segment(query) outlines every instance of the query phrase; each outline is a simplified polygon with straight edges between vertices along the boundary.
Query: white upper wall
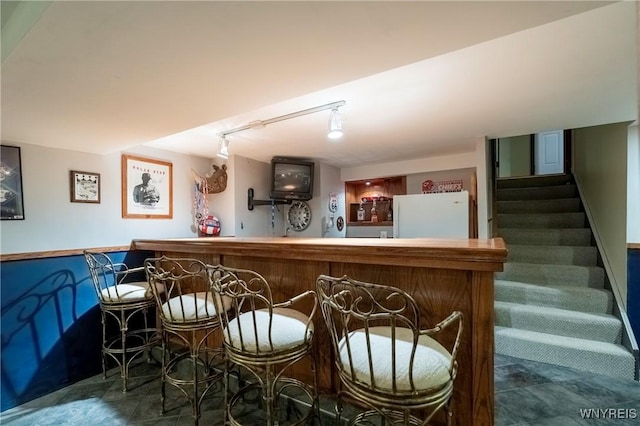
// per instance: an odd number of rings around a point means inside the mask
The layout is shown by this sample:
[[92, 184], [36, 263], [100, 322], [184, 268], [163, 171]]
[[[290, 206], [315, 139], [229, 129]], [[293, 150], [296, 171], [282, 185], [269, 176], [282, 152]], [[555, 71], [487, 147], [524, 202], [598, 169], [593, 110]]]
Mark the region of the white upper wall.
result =
[[454, 155], [418, 158], [410, 160], [342, 168], [340, 172], [341, 179], [344, 181], [350, 181], [383, 177], [400, 176], [409, 174], [426, 172], [477, 167], [475, 153], [472, 151]]
[[248, 211], [248, 188], [254, 188], [254, 200], [269, 200], [271, 167], [269, 163], [262, 162], [239, 156], [231, 156], [234, 170], [234, 200], [235, 234], [231, 234], [239, 237], [246, 236], [255, 237], [278, 236], [283, 235], [283, 217], [281, 213], [284, 206], [256, 205], [252, 211]]
[[[319, 237], [319, 236], [332, 238], [339, 237], [345, 237], [346, 233], [346, 212], [345, 189], [344, 183], [340, 178], [340, 170], [333, 166], [316, 162], [315, 168], [316, 172], [314, 187], [314, 198], [312, 208], [312, 225], [309, 233], [301, 233], [301, 236]], [[330, 193], [335, 193], [338, 200], [337, 212], [329, 212], [329, 205]], [[336, 224], [338, 217], [342, 217], [345, 225], [342, 231], [338, 231]], [[292, 237], [297, 233], [290, 233]]]
[[[211, 169], [211, 160], [142, 146], [122, 152], [147, 158], [171, 162], [173, 166], [173, 219], [123, 219], [121, 212], [121, 152], [104, 155], [100, 155], [43, 147], [34, 145], [2, 142], [7, 145], [19, 146], [21, 150], [22, 181], [25, 216], [24, 220], [2, 220], [1, 225], [1, 254], [129, 245], [132, 239], [141, 238], [195, 237], [192, 194], [194, 181], [190, 170], [204, 173]], [[99, 173], [101, 178], [101, 204], [70, 203], [70, 170]]]

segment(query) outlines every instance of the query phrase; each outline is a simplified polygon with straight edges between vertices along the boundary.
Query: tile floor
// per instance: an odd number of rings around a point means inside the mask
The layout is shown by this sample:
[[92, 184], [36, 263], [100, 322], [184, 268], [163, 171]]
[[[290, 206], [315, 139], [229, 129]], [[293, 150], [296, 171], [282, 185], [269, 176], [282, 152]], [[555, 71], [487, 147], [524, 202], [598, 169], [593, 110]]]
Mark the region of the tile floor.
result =
[[[497, 355], [494, 361], [496, 425], [532, 426], [537, 425], [543, 426], [606, 425], [640, 425], [640, 383], [630, 380], [616, 379], [552, 365]], [[594, 412], [583, 411], [591, 409], [606, 410], [606, 414], [599, 412], [600, 418], [594, 418]], [[588, 412], [593, 418], [586, 419]]]
[[[640, 425], [640, 383], [589, 374], [570, 369], [503, 356], [495, 356], [495, 385], [496, 425], [529, 425], [560, 426], [583, 425]], [[101, 375], [92, 377], [7, 411], [0, 414], [0, 424], [16, 426], [39, 425], [133, 425], [176, 426], [193, 424], [190, 409], [178, 393], [169, 393], [168, 404], [169, 411], [162, 417], [158, 408], [160, 387], [159, 372], [157, 365], [143, 363], [133, 368], [130, 391], [123, 395], [120, 381], [116, 374], [111, 374], [105, 381]], [[222, 396], [219, 392], [213, 394], [204, 404], [200, 425], [223, 425]], [[596, 413], [601, 417], [596, 419], [586, 419], [584, 410], [591, 409], [607, 410], [589, 412], [593, 417]], [[254, 425], [260, 424], [260, 420], [247, 418], [247, 424]], [[331, 424], [328, 417], [322, 417], [321, 424]], [[329, 410], [330, 402], [325, 399], [321, 405]]]

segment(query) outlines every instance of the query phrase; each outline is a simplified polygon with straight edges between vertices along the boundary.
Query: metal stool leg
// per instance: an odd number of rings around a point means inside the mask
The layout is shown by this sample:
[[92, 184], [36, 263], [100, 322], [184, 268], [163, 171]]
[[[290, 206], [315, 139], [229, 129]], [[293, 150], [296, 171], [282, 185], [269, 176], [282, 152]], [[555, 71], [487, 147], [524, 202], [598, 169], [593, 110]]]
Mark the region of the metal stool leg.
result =
[[162, 370], [161, 379], [161, 414], [164, 415], [166, 411], [165, 402], [166, 404], [166, 369], [168, 361], [167, 359], [168, 355], [168, 348], [166, 332], [163, 331], [162, 346], [162, 361], [161, 366]]
[[121, 359], [120, 370], [121, 377], [123, 381], [123, 393], [126, 393], [128, 389], [128, 374], [127, 351], [127, 341], [128, 323], [128, 319], [124, 310], [120, 310], [120, 316], [119, 321], [121, 338], [122, 350]]
[[101, 309], [102, 332], [103, 339], [102, 342], [101, 359], [102, 363], [103, 379], [106, 379], [107, 375], [106, 362], [106, 347], [107, 343], [106, 328], [106, 316], [105, 312]]

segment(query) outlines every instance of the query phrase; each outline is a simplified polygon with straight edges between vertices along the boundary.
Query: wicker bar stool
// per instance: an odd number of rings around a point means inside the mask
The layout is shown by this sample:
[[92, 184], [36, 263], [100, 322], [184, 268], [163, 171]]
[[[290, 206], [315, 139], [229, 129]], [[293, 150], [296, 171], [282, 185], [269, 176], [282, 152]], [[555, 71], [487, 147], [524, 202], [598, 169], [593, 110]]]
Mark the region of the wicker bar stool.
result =
[[[456, 311], [430, 329], [420, 329], [420, 311], [415, 301], [409, 294], [395, 287], [357, 281], [346, 276], [339, 278], [320, 275], [317, 280], [317, 291], [323, 316], [331, 337], [337, 371], [342, 385], [336, 404], [337, 424], [340, 424], [344, 398], [368, 408], [351, 419], [349, 425], [381, 419], [383, 424], [400, 425], [427, 425], [441, 408], [446, 414], [446, 421], [450, 426], [453, 414], [450, 403], [457, 371], [456, 357], [462, 330], [462, 314]], [[446, 330], [452, 343], [450, 351], [433, 338]]]
[[[149, 283], [155, 298], [162, 327], [162, 360], [161, 405], [162, 413], [166, 413], [166, 383], [170, 384], [179, 390], [190, 403], [195, 426], [199, 422], [202, 402], [211, 388], [223, 378], [226, 367], [222, 347], [218, 344], [214, 346], [211, 342], [215, 340], [215, 334], [221, 327], [210, 290], [209, 278], [206, 265], [199, 260], [183, 258], [169, 258], [164, 256], [145, 260], [144, 265]], [[157, 289], [164, 289], [162, 293]]]
[[[249, 394], [256, 391], [261, 394], [262, 408], [259, 414], [252, 413], [252, 420], [246, 420], [246, 424], [264, 424], [271, 425], [285, 423], [295, 425], [306, 423], [317, 414], [317, 377], [315, 357], [312, 350], [313, 318], [317, 308], [317, 299], [314, 291], [307, 291], [281, 303], [274, 303], [270, 287], [264, 277], [254, 271], [217, 266], [211, 268], [212, 292], [217, 303], [220, 321], [223, 325], [223, 345], [229, 361], [249, 371], [249, 384], [242, 387], [232, 396], [228, 404], [227, 415], [229, 424], [236, 426], [243, 424], [234, 409], [241, 399], [249, 399]], [[314, 382], [312, 386], [294, 378], [284, 376], [288, 368], [306, 357], [310, 358]], [[226, 297], [231, 302], [232, 310], [223, 310], [220, 304]], [[302, 304], [306, 304], [305, 313], [296, 309]], [[300, 416], [291, 419], [293, 411]], [[302, 403], [295, 406], [294, 399]], [[230, 317], [229, 312], [238, 314]], [[285, 399], [289, 404], [284, 406]], [[257, 419], [258, 414], [264, 417]]]
[[[150, 351], [153, 346], [159, 343], [157, 329], [149, 325], [149, 312], [154, 312], [155, 303], [146, 281], [131, 281], [132, 277], [143, 272], [143, 267], [129, 268], [123, 263], [114, 263], [106, 253], [85, 251], [83, 253], [89, 269], [92, 282], [100, 304], [103, 340], [101, 354], [103, 375], [106, 379], [108, 358], [113, 359], [118, 364], [123, 384], [123, 393], [128, 391], [129, 369], [133, 361], [145, 353], [150, 360]], [[119, 331], [114, 337], [109, 336], [108, 329], [110, 323], [115, 324]]]

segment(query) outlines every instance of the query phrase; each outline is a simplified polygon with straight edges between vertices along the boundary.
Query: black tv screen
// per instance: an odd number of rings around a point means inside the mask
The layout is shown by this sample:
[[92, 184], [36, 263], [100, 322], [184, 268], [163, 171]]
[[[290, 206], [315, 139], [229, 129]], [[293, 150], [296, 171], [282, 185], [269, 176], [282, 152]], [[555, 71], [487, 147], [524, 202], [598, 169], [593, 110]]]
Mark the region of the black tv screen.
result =
[[293, 158], [274, 157], [271, 162], [272, 168], [272, 181], [270, 198], [275, 199], [287, 199], [308, 200], [312, 198], [314, 169], [314, 163], [310, 161]]

